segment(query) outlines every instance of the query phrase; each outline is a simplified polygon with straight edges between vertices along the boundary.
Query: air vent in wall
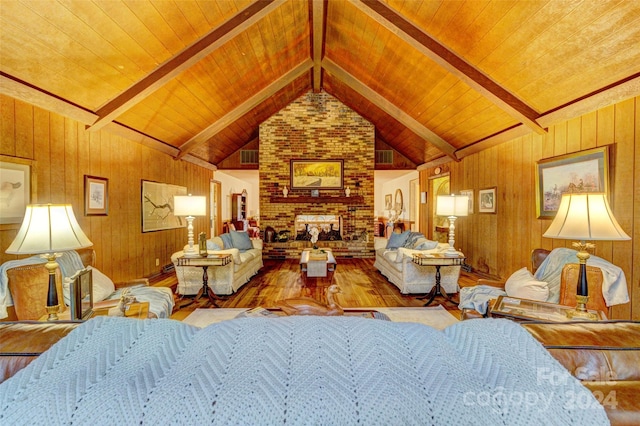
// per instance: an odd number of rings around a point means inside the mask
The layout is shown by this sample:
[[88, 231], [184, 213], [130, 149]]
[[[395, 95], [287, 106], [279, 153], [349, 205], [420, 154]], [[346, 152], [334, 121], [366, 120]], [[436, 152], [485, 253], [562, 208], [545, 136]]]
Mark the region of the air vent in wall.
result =
[[241, 150], [241, 164], [258, 164], [259, 152], [258, 150]]
[[375, 153], [375, 160], [376, 164], [393, 164], [393, 150], [376, 150]]

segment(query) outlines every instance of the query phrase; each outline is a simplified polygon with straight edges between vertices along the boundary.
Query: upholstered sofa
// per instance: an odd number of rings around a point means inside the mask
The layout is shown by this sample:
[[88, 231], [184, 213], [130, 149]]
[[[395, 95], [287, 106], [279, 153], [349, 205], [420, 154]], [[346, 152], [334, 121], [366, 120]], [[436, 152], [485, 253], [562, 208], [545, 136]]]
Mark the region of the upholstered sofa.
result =
[[[207, 254], [228, 254], [232, 256], [232, 261], [224, 266], [215, 266], [207, 268], [208, 284], [216, 295], [231, 295], [252, 278], [263, 266], [262, 254], [263, 240], [256, 238], [249, 238], [247, 232], [237, 231], [230, 231], [207, 241]], [[171, 259], [175, 268], [178, 284], [176, 292], [181, 295], [194, 295], [203, 287], [203, 272], [202, 268], [190, 266], [178, 266], [178, 258], [183, 255], [184, 250], [172, 254]]]
[[[539, 341], [547, 350], [567, 371], [567, 377], [557, 374], [551, 374], [549, 369], [541, 368], [535, 373], [540, 381], [548, 381], [562, 391], [561, 382], [571, 379], [570, 374], [581, 380], [603, 406], [612, 425], [626, 425], [637, 424], [637, 420], [640, 416], [640, 401], [637, 397], [640, 393], [640, 365], [637, 360], [640, 356], [640, 322], [616, 321], [618, 322], [572, 323], [529, 323], [521, 325]], [[0, 324], [0, 384], [14, 375], [78, 326], [78, 323], [11, 322]], [[580, 394], [568, 395], [569, 401], [575, 405], [566, 409], [579, 409], [585, 403]], [[460, 393], [464, 393], [467, 389], [460, 389]]]
[[[421, 294], [428, 293], [435, 284], [436, 269], [432, 266], [420, 266], [412, 262], [413, 254], [418, 253], [429, 254], [440, 253], [449, 248], [448, 244], [432, 242], [428, 249], [417, 249], [420, 245], [420, 241], [411, 247], [389, 248], [389, 239], [382, 237], [374, 237], [375, 258], [374, 267], [380, 271], [389, 281], [398, 287], [403, 294]], [[448, 294], [457, 293], [459, 289], [458, 282], [461, 266], [444, 266], [440, 268], [441, 278], [441, 286]]]

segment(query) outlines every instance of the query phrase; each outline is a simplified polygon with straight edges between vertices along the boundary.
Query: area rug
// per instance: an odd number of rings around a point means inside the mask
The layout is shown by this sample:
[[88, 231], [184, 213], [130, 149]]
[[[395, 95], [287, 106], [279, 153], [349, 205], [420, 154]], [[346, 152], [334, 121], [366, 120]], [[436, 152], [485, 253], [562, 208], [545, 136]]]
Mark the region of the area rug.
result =
[[[363, 310], [374, 310], [386, 314], [393, 322], [415, 322], [425, 324], [440, 330], [445, 328], [450, 325], [454, 324], [459, 321], [444, 308], [439, 305], [434, 307], [383, 307], [361, 308]], [[212, 308], [208, 309], [197, 309], [183, 320], [182, 322], [199, 327], [205, 327], [208, 325], [222, 321], [233, 319], [240, 313], [249, 309], [247, 308]]]

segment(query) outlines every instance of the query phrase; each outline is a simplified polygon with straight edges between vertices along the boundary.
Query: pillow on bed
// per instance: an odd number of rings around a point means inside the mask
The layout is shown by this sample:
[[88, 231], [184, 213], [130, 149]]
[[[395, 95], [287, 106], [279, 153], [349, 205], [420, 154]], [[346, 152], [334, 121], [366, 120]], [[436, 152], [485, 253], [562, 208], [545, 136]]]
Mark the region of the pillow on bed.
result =
[[396, 249], [403, 246], [407, 239], [410, 231], [406, 231], [402, 233], [399, 233], [393, 232], [390, 236], [386, 246], [386, 249]]
[[230, 231], [229, 235], [230, 234], [232, 242], [232, 247], [237, 249], [241, 251], [248, 250], [253, 248], [251, 241], [247, 232], [234, 231]]
[[508, 296], [539, 301], [546, 301], [549, 295], [549, 290], [548, 283], [536, 280], [529, 270], [525, 267], [511, 274], [505, 284], [505, 290]]

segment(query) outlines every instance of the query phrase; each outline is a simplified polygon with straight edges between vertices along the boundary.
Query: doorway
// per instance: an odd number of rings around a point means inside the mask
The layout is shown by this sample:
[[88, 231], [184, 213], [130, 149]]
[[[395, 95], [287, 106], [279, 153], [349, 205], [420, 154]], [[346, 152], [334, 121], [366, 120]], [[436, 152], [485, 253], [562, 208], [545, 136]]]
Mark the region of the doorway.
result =
[[428, 217], [429, 219], [428, 224], [429, 234], [428, 238], [435, 241], [447, 243], [448, 239], [449, 226], [447, 217], [439, 216], [436, 215], [436, 204], [438, 195], [450, 195], [450, 177], [448, 173], [444, 175], [440, 175], [429, 179], [429, 196], [430, 194]]

